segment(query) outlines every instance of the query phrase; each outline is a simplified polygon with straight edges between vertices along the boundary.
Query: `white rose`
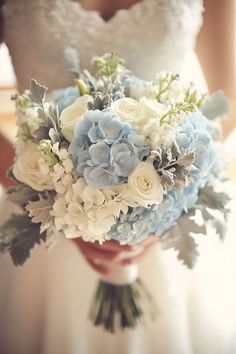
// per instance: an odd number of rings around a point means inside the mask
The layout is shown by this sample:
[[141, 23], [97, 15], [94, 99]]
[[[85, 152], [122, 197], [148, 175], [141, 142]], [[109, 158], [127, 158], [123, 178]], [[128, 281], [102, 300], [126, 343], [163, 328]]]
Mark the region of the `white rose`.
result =
[[86, 94], [78, 98], [69, 106], [63, 110], [60, 116], [61, 128], [63, 136], [70, 142], [73, 140], [75, 124], [79, 121], [88, 110], [87, 106], [88, 104], [92, 99], [92, 97]]
[[126, 194], [127, 202], [134, 202], [143, 207], [147, 207], [153, 204], [161, 204], [163, 197], [163, 187], [160, 178], [157, 173], [152, 163], [150, 162], [140, 162], [132, 172], [128, 179], [128, 193]]
[[38, 191], [48, 190], [53, 189], [53, 184], [51, 178], [47, 173], [43, 173], [43, 166], [45, 162], [43, 154], [39, 150], [37, 144], [29, 143], [21, 153], [17, 157], [13, 167], [13, 173], [16, 179], [30, 186], [34, 189]]
[[166, 106], [152, 99], [146, 98], [147, 97], [142, 97], [139, 102], [132, 98], [122, 98], [112, 103], [112, 108], [117, 115], [122, 121], [127, 122], [134, 126], [142, 128], [149, 120], [154, 118], [157, 119], [161, 116], [166, 109]]
[[166, 105], [160, 103], [155, 100], [146, 98], [147, 97], [142, 97], [140, 100], [140, 104], [142, 111], [145, 116], [146, 117], [150, 119], [155, 117], [159, 117], [167, 110]]
[[112, 103], [111, 107], [120, 119], [125, 122], [129, 123], [132, 125], [140, 126], [145, 120], [145, 116], [144, 116], [142, 108], [138, 101], [132, 98], [122, 98], [118, 100], [117, 100]]

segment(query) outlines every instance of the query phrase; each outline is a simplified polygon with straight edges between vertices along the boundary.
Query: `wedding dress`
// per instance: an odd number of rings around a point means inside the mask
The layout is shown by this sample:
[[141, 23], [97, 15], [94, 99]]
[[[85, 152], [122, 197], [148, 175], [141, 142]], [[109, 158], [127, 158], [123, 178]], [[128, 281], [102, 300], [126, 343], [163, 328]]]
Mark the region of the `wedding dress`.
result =
[[[177, 260], [175, 251], [162, 251], [159, 245], [155, 246], [139, 266], [142, 279], [153, 295], [159, 308], [159, 314], [157, 320], [141, 326], [136, 329], [113, 335], [91, 325], [87, 318], [90, 303], [99, 277], [88, 265], [71, 241], [61, 240], [50, 252], [46, 252], [42, 245], [33, 251], [31, 259], [21, 268], [15, 268], [8, 257], [0, 258], [0, 354], [161, 354], [236, 354], [236, 304], [234, 246], [233, 231], [223, 244], [218, 241], [213, 230], [209, 230], [209, 235], [199, 238], [200, 259], [194, 270], [188, 270]], [[108, 50], [114, 50], [125, 59], [126, 63], [137, 75], [146, 79], [152, 79], [157, 71], [166, 70], [182, 72], [187, 55], [194, 47], [196, 37], [202, 23], [203, 0], [144, 0], [125, 10], [120, 10], [106, 23], [96, 11], [87, 12], [77, 3], [70, 0], [10, 0], [3, 9], [5, 21], [5, 37], [13, 62], [20, 87], [27, 87], [31, 77], [35, 78], [52, 89], [65, 87], [74, 82], [69, 70], [78, 66], [92, 70], [90, 63], [93, 56], [102, 54]], [[235, 229], [232, 220], [230, 230]]]

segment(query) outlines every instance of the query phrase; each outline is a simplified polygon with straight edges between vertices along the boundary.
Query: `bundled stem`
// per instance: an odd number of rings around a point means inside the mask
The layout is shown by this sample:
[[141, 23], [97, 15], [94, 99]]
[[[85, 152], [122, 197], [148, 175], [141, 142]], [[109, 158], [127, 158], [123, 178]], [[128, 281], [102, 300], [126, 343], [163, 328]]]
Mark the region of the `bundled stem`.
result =
[[157, 309], [151, 296], [139, 278], [134, 283], [127, 285], [119, 286], [110, 284], [100, 280], [99, 282], [90, 311], [89, 317], [95, 326], [103, 326], [107, 331], [114, 333], [119, 330], [123, 330], [126, 328], [135, 328], [138, 324], [140, 322], [145, 319], [146, 316], [156, 319]]

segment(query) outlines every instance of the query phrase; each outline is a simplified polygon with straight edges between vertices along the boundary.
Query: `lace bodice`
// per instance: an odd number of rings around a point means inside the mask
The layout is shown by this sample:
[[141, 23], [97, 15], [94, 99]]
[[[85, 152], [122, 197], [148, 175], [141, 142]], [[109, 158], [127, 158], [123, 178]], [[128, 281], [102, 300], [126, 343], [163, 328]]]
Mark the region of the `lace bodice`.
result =
[[156, 72], [163, 70], [179, 71], [189, 49], [193, 48], [196, 36], [200, 28], [202, 21], [203, 0], [144, 0], [134, 5], [129, 9], [117, 11], [115, 15], [108, 22], [104, 21], [98, 12], [84, 10], [79, 3], [71, 0], [8, 0], [3, 9], [5, 21], [5, 38], [11, 54], [19, 85], [23, 87], [28, 87], [30, 78], [35, 78], [51, 88], [58, 88], [66, 86], [73, 82], [73, 76], [68, 70], [77, 66], [79, 59], [81, 68], [91, 69], [91, 57], [102, 54], [106, 51], [114, 50], [125, 59], [127, 66], [133, 70], [139, 76], [148, 79], [152, 79]]

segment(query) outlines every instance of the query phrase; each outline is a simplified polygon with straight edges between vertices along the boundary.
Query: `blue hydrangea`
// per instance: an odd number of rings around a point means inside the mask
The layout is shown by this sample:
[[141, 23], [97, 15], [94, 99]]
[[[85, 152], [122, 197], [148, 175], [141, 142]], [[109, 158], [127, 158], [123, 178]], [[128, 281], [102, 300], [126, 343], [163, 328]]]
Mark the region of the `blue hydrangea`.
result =
[[142, 207], [131, 209], [127, 215], [121, 214], [116, 224], [112, 228], [109, 233], [110, 238], [118, 241], [122, 244], [127, 244], [131, 245], [143, 241], [150, 233], [155, 234], [160, 237], [163, 233], [175, 224], [183, 212], [193, 208], [197, 202], [199, 189], [203, 187], [207, 181], [211, 180], [219, 170], [219, 159], [212, 138], [209, 122], [200, 111], [188, 117], [181, 122], [180, 130], [176, 138], [176, 140], [180, 148], [186, 151], [194, 151], [196, 155], [194, 163], [195, 168], [192, 173], [192, 178], [191, 183], [188, 187], [181, 189], [169, 188], [164, 196], [162, 203], [157, 206], [153, 206], [148, 209]]
[[145, 93], [150, 82], [144, 80], [132, 75], [132, 76], [125, 77], [123, 82], [124, 88], [124, 92], [126, 97], [132, 97], [137, 99], [145, 95]]
[[77, 123], [74, 133], [74, 138], [68, 149], [73, 159], [74, 164], [79, 175], [84, 177], [87, 183], [93, 187], [100, 188], [115, 184], [119, 184], [125, 182], [132, 171], [137, 165], [149, 153], [149, 149], [145, 142], [145, 138], [135, 133], [130, 125], [119, 120], [111, 109], [107, 109], [103, 111], [96, 110], [87, 112], [81, 121]]
[[164, 232], [174, 225], [183, 212], [192, 208], [196, 203], [198, 196], [198, 188], [194, 186], [191, 186], [184, 189], [176, 190], [173, 189], [168, 191], [165, 195], [161, 204], [157, 206], [153, 206], [149, 209], [141, 207], [131, 209], [127, 215], [121, 214], [116, 224], [112, 228], [108, 234], [110, 238], [118, 241], [122, 244], [134, 245], [142, 241], [150, 234], [155, 234], [160, 237]]
[[60, 112], [67, 107], [73, 103], [80, 95], [80, 94], [78, 90], [74, 85], [73, 87], [69, 87], [63, 90], [58, 91], [56, 95], [55, 102], [56, 103], [58, 107]]
[[219, 168], [219, 158], [217, 154], [215, 146], [211, 134], [211, 128], [208, 119], [202, 115], [201, 111], [197, 111], [189, 117], [185, 118], [181, 124], [179, 133], [176, 138], [177, 144], [179, 145], [180, 149], [184, 149], [186, 151], [195, 151], [196, 157], [193, 165], [197, 168], [192, 171], [191, 178], [192, 176], [193, 181], [199, 188], [204, 186], [207, 180], [211, 179]]

